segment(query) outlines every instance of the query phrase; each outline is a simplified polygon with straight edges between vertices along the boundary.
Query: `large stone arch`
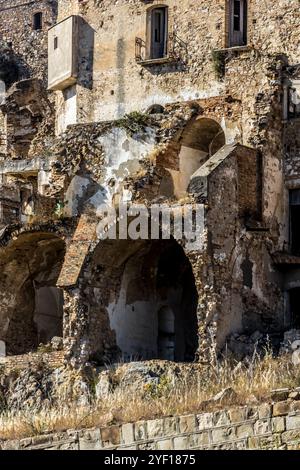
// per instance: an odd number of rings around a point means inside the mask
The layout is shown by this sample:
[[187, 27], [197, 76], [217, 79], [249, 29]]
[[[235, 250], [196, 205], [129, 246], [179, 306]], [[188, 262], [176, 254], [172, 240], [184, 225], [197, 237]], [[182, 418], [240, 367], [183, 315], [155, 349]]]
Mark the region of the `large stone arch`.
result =
[[[177, 361], [195, 361], [198, 348], [198, 334], [197, 309], [198, 297], [192, 267], [181, 245], [173, 239], [169, 240], [107, 240], [99, 243], [89, 258], [79, 284], [82, 297], [80, 302], [76, 302], [78, 289], [73, 290], [73, 307], [86, 306], [87, 310], [78, 312], [78, 318], [85, 319], [86, 324], [82, 328], [79, 334], [73, 331], [73, 335], [78, 339], [71, 356], [82, 355], [82, 360], [86, 359], [86, 349], [89, 349], [89, 358], [98, 362], [115, 361], [121, 358], [125, 360], [164, 359], [168, 358]], [[159, 314], [166, 309], [171, 310], [174, 317], [174, 332], [166, 331], [165, 350], [161, 351], [162, 341], [159, 348]]]
[[[172, 152], [169, 150], [158, 159], [158, 165], [163, 167], [167, 170], [169, 174], [164, 176], [164, 180], [162, 183], [162, 189], [171, 187], [174, 194], [179, 199], [186, 196], [190, 180], [193, 174], [212, 156], [226, 144], [226, 138], [225, 133], [222, 127], [216, 119], [202, 115], [191, 119], [177, 137], [172, 144]], [[166, 159], [166, 154], [171, 156]], [[169, 190], [166, 195], [171, 195]]]
[[55, 286], [58, 278], [65, 254], [65, 243], [63, 238], [52, 232], [42, 231], [24, 231], [9, 239], [5, 247], [1, 247], [0, 266], [0, 294], [1, 298], [0, 317], [0, 340], [5, 342], [7, 354], [12, 355], [24, 354], [36, 350], [39, 344], [46, 344], [55, 336], [63, 336], [63, 293]]

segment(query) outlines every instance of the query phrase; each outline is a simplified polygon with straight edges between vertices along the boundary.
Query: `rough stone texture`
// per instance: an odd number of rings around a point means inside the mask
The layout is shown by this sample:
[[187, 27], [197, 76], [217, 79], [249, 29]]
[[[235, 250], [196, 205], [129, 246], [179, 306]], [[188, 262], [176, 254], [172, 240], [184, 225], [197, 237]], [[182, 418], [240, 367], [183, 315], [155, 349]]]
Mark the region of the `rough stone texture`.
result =
[[[248, 1], [247, 45], [229, 48], [229, 2], [218, 1], [167, 0], [169, 28], [168, 57], [160, 61], [145, 61], [144, 51], [134, 49], [142, 41], [147, 41], [147, 14], [157, 1], [124, 0], [82, 1], [33, 1], [0, 1], [1, 23], [0, 74], [8, 88], [0, 112], [1, 165], [0, 182], [1, 273], [0, 278], [0, 340], [4, 341], [9, 355], [24, 354], [50, 342], [53, 336], [63, 336], [65, 357], [71, 365], [82, 368], [89, 360], [101, 365], [119, 360], [163, 358], [158, 343], [160, 313], [172, 310], [175, 325], [173, 361], [211, 360], [224, 349], [240, 361], [264, 346], [267, 336], [276, 353], [288, 340], [284, 333], [293, 329], [296, 322], [288, 302], [291, 288], [300, 287], [299, 258], [290, 245], [288, 190], [300, 188], [299, 141], [299, 119], [292, 117], [287, 97], [299, 78], [298, 43], [299, 1], [293, 0]], [[142, 203], [147, 207], [162, 202], [177, 210], [189, 204], [202, 210], [203, 239], [200, 248], [191, 249], [187, 240], [174, 241], [122, 240], [102, 241], [99, 232], [99, 208], [103, 202], [116, 206], [123, 196], [129, 203]], [[79, 45], [76, 84], [55, 93], [46, 91], [47, 64], [46, 29], [71, 15], [81, 16], [78, 38]], [[36, 322], [37, 289], [60, 288], [64, 291], [64, 304], [59, 331], [40, 332]], [[43, 13], [42, 30], [32, 31], [33, 13]], [[152, 105], [160, 105], [159, 112], [147, 113]], [[224, 426], [229, 418], [223, 415], [217, 421]], [[23, 233], [13, 231], [14, 224], [21, 225]], [[278, 405], [275, 411], [279, 417], [285, 410]], [[222, 431], [215, 431], [215, 439], [222, 439]]]
[[[38, 449], [101, 450], [135, 450], [139, 449], [168, 450], [221, 450], [245, 450], [249, 449], [266, 450], [300, 449], [300, 415], [288, 413], [281, 417], [271, 417], [264, 421], [258, 418], [257, 412], [255, 418], [242, 421], [238, 423], [234, 419], [224, 426], [212, 426], [213, 413], [192, 416], [194, 421], [209, 423], [200, 430], [189, 428], [184, 431], [178, 430], [175, 434], [172, 430], [168, 431], [168, 423], [170, 419], [177, 419], [183, 423], [193, 420], [191, 415], [119, 425], [103, 428], [96, 428], [78, 431], [72, 430], [51, 435], [44, 435], [23, 439], [19, 441], [0, 441], [0, 449], [6, 450], [11, 449], [20, 449], [29, 450]], [[235, 414], [238, 410], [245, 414], [253, 414], [253, 409], [244, 408], [235, 408]], [[162, 428], [164, 429], [163, 437], [159, 435]], [[233, 414], [233, 409], [229, 409], [229, 416]], [[258, 412], [261, 408], [261, 404], [256, 410]], [[265, 403], [264, 407], [271, 406]]]
[[[21, 78], [28, 78], [28, 75], [32, 75], [44, 80], [46, 79], [47, 61], [47, 32], [49, 27], [56, 22], [57, 14], [57, 1], [37, 0], [32, 1], [26, 0], [1, 0], [0, 4], [1, 20], [0, 32], [2, 40], [9, 44], [10, 49], [18, 58], [18, 63], [20, 70]], [[33, 26], [33, 15], [38, 12], [42, 12], [43, 16], [42, 29], [34, 31]]]

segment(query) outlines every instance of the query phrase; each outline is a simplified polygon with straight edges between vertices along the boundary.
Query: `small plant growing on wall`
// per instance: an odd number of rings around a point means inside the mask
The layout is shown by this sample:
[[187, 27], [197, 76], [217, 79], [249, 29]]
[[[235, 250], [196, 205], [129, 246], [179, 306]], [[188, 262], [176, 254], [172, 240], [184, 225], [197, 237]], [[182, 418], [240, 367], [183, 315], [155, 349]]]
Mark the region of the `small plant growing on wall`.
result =
[[225, 55], [222, 51], [213, 50], [211, 54], [213, 66], [215, 72], [218, 79], [219, 80], [223, 80], [225, 75]]
[[124, 129], [131, 135], [140, 131], [144, 129], [151, 124], [152, 120], [150, 116], [148, 114], [135, 111], [125, 115], [123, 118], [119, 119], [116, 123], [117, 126]]
[[59, 219], [61, 219], [63, 217], [64, 213], [64, 202], [58, 200], [54, 208], [54, 215]]

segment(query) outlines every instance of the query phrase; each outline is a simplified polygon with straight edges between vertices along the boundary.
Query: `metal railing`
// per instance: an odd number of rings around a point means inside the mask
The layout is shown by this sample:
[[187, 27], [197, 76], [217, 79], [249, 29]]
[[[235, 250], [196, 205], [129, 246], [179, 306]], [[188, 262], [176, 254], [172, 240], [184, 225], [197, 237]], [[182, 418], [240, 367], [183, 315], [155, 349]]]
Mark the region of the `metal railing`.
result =
[[135, 42], [135, 58], [137, 62], [149, 61], [162, 59], [166, 59], [166, 61], [176, 62], [187, 63], [188, 59], [188, 48], [187, 43], [182, 40], [173, 32], [170, 32], [168, 36], [165, 49], [166, 53], [160, 57], [151, 57], [150, 51], [149, 51], [145, 40], [141, 39], [143, 38], [136, 37]]

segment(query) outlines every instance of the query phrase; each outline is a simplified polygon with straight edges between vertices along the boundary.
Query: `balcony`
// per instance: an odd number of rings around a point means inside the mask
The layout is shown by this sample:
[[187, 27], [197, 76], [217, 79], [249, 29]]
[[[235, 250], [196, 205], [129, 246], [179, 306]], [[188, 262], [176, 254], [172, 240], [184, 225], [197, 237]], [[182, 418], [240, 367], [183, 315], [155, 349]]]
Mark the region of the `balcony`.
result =
[[135, 44], [135, 59], [138, 64], [146, 66], [166, 64], [175, 64], [177, 63], [186, 64], [188, 59], [188, 51], [187, 44], [183, 41], [174, 33], [169, 33], [166, 46], [166, 54], [161, 57], [150, 57], [146, 41], [141, 38], [136, 37]]

